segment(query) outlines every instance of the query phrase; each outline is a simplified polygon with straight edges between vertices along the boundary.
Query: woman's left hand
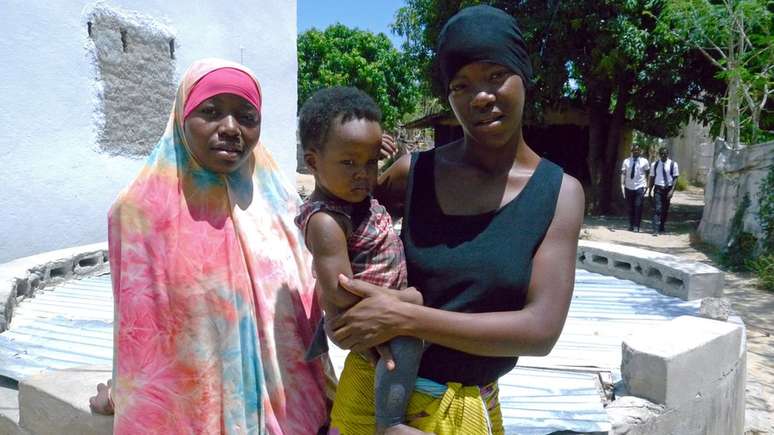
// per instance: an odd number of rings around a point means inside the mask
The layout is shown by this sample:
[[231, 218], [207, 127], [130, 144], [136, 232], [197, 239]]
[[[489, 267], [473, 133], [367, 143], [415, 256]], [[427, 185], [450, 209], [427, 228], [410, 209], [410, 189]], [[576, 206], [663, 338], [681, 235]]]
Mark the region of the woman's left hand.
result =
[[380, 158], [388, 158], [396, 156], [399, 152], [399, 150], [395, 143], [395, 141], [393, 137], [385, 133], [382, 135], [382, 139], [380, 149]]
[[333, 340], [345, 349], [360, 352], [383, 343], [398, 335], [399, 327], [403, 322], [407, 320], [401, 312], [405, 303], [400, 300], [397, 295], [398, 291], [387, 289], [340, 275], [339, 280], [342, 287], [363, 299], [360, 302], [334, 318], [330, 323], [333, 334]]

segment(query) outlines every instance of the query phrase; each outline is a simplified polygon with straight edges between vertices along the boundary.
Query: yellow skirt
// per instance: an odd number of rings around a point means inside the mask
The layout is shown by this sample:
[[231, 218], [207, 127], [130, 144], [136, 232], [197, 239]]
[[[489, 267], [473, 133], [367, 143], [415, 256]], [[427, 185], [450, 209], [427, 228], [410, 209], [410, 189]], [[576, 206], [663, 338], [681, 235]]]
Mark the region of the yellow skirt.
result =
[[[406, 415], [406, 423], [415, 428], [440, 435], [495, 435], [504, 434], [501, 411], [497, 396], [498, 392], [496, 384], [481, 388], [477, 386], [463, 386], [458, 383], [447, 383], [447, 389], [440, 398], [417, 391], [413, 392], [408, 403]], [[347, 356], [337, 389], [331, 415], [330, 435], [370, 435], [375, 432], [374, 389], [374, 370], [368, 362], [359, 355], [351, 353]]]

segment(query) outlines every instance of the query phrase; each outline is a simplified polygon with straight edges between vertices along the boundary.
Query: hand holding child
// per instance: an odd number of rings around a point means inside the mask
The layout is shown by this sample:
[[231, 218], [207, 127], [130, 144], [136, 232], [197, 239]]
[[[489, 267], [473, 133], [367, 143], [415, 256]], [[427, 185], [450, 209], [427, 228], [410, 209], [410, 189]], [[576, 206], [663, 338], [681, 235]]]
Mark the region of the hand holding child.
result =
[[341, 287], [364, 299], [331, 321], [332, 339], [343, 348], [355, 351], [363, 351], [386, 342], [399, 335], [401, 325], [408, 321], [404, 316], [403, 304], [408, 303], [421, 302], [421, 294], [412, 287], [401, 290], [393, 290], [384, 288], [356, 279], [351, 279], [343, 275], [339, 275], [339, 282]]

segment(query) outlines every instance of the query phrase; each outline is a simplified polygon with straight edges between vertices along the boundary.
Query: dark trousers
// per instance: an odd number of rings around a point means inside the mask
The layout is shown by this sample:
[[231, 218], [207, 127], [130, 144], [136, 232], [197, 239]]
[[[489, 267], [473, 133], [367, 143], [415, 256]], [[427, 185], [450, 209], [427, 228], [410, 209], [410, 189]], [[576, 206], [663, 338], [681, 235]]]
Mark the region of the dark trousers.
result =
[[628, 206], [629, 214], [629, 223], [630, 227], [639, 228], [641, 220], [643, 207], [643, 202], [645, 191], [644, 187], [635, 190], [625, 189], [625, 195]]
[[666, 223], [671, 200], [669, 196], [670, 188], [659, 186], [654, 186], [654, 208], [653, 227], [654, 231], [658, 230], [663, 232], [665, 229], [665, 223]]

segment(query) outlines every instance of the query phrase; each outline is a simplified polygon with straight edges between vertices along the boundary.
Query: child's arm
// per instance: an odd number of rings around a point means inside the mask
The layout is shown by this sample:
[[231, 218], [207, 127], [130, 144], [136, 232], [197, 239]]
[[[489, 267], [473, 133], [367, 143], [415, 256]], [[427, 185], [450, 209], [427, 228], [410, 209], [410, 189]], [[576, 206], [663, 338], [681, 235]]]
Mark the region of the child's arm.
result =
[[[306, 243], [313, 256], [313, 265], [319, 286], [322, 292], [322, 299], [323, 309], [329, 314], [336, 314], [349, 308], [362, 299], [341, 287], [338, 278], [339, 273], [351, 278], [352, 272], [347, 248], [346, 235], [346, 219], [321, 211], [312, 215], [309, 219], [306, 230]], [[412, 287], [395, 292], [400, 301], [421, 305], [423, 302], [421, 294]]]
[[[344, 289], [339, 286], [339, 274], [343, 274], [348, 277], [353, 277], [347, 247], [346, 234], [347, 222], [344, 218], [321, 211], [312, 215], [309, 219], [306, 230], [306, 242], [313, 256], [313, 266], [316, 274], [318, 286], [321, 292], [321, 303], [327, 316], [337, 315], [358, 302], [361, 298]], [[396, 367], [387, 345], [381, 345], [376, 348], [387, 366], [389, 371]], [[378, 357], [371, 351], [362, 353], [365, 357], [375, 364]]]
[[321, 211], [314, 214], [309, 218], [306, 229], [306, 242], [313, 256], [313, 266], [316, 274], [318, 286], [321, 291], [321, 302], [326, 313], [331, 314], [336, 314], [350, 307], [358, 302], [360, 298], [339, 287], [338, 275], [343, 274], [348, 277], [353, 276], [347, 248], [347, 241], [346, 237], [347, 223], [344, 218]]

